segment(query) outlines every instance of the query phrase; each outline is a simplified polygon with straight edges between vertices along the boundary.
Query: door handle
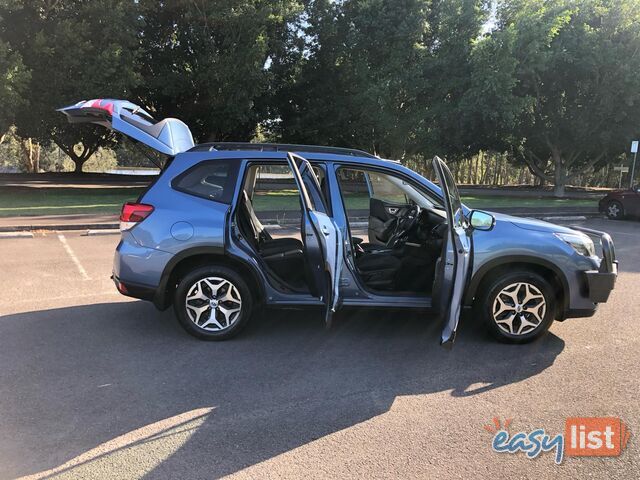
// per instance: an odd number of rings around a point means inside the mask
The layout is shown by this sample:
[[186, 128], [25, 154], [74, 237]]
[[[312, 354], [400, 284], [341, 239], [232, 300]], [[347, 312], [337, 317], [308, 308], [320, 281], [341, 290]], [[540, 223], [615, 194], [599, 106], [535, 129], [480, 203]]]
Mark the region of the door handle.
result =
[[393, 207], [388, 207], [388, 212], [393, 215], [394, 215], [398, 212], [399, 208]]

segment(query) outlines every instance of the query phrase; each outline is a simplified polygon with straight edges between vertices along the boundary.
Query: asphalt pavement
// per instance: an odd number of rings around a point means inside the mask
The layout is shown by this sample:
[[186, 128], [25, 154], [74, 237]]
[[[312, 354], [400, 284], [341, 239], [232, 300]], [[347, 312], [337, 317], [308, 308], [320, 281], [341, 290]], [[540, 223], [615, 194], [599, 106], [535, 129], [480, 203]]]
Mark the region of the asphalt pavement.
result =
[[[118, 295], [109, 277], [117, 235], [86, 237], [77, 232], [43, 232], [31, 238], [0, 239], [0, 478], [212, 479], [227, 475], [243, 478], [639, 478], [640, 366], [640, 223], [591, 219], [582, 224], [610, 232], [615, 240], [621, 271], [615, 291], [594, 317], [554, 323], [548, 335], [533, 344], [517, 346], [495, 343], [472, 316], [464, 317], [452, 352], [438, 346], [440, 325], [421, 313], [343, 310], [327, 332], [318, 312], [262, 310], [239, 338], [210, 344], [190, 337], [176, 324], [171, 311], [159, 312], [150, 304]], [[627, 448], [618, 458], [568, 457], [558, 466], [549, 452], [534, 460], [519, 454], [494, 453], [491, 449], [492, 435], [483, 428], [495, 418], [511, 420], [510, 433], [543, 428], [550, 434], [563, 433], [566, 417], [619, 416], [633, 432]]]

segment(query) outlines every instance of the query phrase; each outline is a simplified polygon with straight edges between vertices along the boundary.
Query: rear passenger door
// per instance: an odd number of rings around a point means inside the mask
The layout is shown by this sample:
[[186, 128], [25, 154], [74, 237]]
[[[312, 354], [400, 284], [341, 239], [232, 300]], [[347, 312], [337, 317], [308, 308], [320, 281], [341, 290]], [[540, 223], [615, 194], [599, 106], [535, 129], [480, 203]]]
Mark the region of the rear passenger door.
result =
[[331, 217], [327, 214], [328, 210], [324, 200], [318, 179], [309, 162], [304, 158], [296, 154], [288, 153], [288, 161], [299, 189], [303, 210], [302, 235], [308, 267], [311, 272], [313, 293], [325, 303], [325, 323], [328, 328], [331, 324], [332, 316], [339, 306], [339, 287], [340, 269], [342, 265], [342, 244], [339, 240], [339, 229]]

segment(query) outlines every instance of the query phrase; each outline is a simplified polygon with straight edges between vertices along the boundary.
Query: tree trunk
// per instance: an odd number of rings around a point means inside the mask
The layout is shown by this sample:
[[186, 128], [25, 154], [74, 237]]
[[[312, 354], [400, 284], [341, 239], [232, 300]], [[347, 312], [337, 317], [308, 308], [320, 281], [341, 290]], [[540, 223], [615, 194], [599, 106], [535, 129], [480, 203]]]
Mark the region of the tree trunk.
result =
[[567, 176], [567, 170], [566, 166], [563, 162], [560, 153], [557, 149], [552, 149], [552, 156], [554, 163], [554, 197], [561, 198], [565, 197], [565, 188]]
[[74, 171], [74, 173], [82, 173], [82, 166], [83, 168], [84, 161], [82, 161], [78, 158], [71, 157], [72, 161], [73, 161], [75, 166]]
[[30, 138], [21, 141], [22, 155], [23, 153], [22, 164], [23, 168], [29, 173], [38, 173], [39, 171], [40, 145], [36, 142], [35, 142]]

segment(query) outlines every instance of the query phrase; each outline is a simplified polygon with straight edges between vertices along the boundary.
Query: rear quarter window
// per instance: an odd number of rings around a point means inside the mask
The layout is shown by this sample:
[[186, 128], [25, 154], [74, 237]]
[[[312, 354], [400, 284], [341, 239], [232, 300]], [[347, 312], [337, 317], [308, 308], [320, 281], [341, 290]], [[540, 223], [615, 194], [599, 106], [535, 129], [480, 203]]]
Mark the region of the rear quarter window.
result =
[[189, 194], [222, 203], [230, 204], [232, 200], [240, 163], [238, 160], [208, 160], [195, 165], [178, 176], [172, 182], [172, 187], [176, 190]]

